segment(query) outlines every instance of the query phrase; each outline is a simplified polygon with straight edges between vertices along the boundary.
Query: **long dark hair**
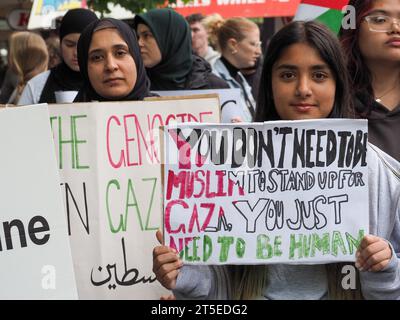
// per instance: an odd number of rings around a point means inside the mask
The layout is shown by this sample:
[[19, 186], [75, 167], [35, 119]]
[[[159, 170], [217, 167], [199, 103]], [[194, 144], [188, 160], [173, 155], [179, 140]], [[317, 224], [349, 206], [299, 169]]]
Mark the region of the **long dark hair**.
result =
[[357, 111], [358, 113], [367, 115], [371, 109], [374, 101], [374, 97], [372, 85], [372, 77], [371, 73], [362, 57], [358, 41], [360, 26], [364, 18], [371, 8], [374, 0], [351, 0], [348, 4], [354, 7], [356, 14], [356, 29], [346, 29], [340, 28], [339, 36], [344, 52], [347, 58], [347, 65], [349, 73], [351, 77], [352, 88], [353, 88], [355, 94], [365, 97], [367, 101], [361, 104], [357, 104]]
[[261, 78], [256, 112], [254, 121], [259, 122], [273, 120], [281, 120], [276, 110], [272, 89], [272, 70], [273, 66], [280, 57], [285, 49], [292, 45], [299, 43], [306, 43], [315, 49], [330, 68], [334, 75], [336, 82], [336, 89], [334, 105], [328, 118], [339, 118], [348, 116], [353, 114], [353, 108], [349, 86], [349, 78], [347, 74], [346, 63], [337, 38], [331, 32], [328, 28], [321, 24], [311, 21], [305, 22], [297, 21], [289, 24], [283, 28], [272, 38], [264, 58], [264, 63]]

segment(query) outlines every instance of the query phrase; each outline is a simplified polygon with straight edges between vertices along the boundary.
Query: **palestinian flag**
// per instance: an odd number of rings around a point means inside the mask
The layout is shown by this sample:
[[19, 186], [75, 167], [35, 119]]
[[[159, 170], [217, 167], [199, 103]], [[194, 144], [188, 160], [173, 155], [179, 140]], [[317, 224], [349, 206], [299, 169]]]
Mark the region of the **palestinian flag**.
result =
[[341, 23], [343, 17], [342, 8], [348, 4], [349, 0], [302, 0], [295, 15], [294, 20], [301, 20], [303, 21], [316, 20], [326, 25], [336, 34], [340, 31]]

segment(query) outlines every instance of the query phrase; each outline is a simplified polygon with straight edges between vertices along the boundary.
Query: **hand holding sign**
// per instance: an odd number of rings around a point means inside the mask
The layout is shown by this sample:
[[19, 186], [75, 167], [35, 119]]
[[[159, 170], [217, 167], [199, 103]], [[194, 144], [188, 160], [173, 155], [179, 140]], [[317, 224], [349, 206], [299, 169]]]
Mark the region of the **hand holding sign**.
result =
[[362, 240], [359, 248], [356, 253], [357, 260], [355, 266], [361, 271], [371, 271], [376, 272], [380, 271], [386, 267], [390, 261], [392, 255], [392, 251], [387, 241], [383, 239], [376, 236], [370, 235], [366, 235]]
[[[179, 258], [175, 250], [165, 245], [161, 245], [154, 248], [153, 253], [153, 271], [156, 275], [157, 279], [165, 288], [170, 289], [174, 289], [176, 285], [176, 281], [179, 271], [179, 269], [183, 266], [183, 262]], [[158, 241], [163, 244], [162, 238], [162, 234], [159, 229], [156, 234]]]

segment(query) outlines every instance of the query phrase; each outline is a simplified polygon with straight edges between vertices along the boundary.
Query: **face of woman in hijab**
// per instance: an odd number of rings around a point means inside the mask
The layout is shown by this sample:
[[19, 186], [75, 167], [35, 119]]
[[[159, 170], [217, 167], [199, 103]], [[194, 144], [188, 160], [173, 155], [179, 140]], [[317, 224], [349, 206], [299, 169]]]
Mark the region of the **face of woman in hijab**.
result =
[[162, 58], [161, 52], [158, 46], [157, 42], [148, 26], [144, 24], [138, 24], [137, 28], [138, 44], [139, 42], [140, 51], [144, 64], [146, 68], [151, 68], [155, 66], [161, 62]]
[[64, 61], [68, 67], [74, 71], [78, 72], [79, 70], [78, 60], [77, 55], [77, 45], [80, 35], [80, 33], [70, 33], [62, 38], [61, 45], [61, 55]]
[[116, 99], [125, 97], [132, 91], [136, 83], [137, 77], [137, 71], [135, 62], [130, 52], [127, 44], [120, 35], [116, 29], [109, 28], [100, 30], [94, 32], [89, 49], [88, 60], [88, 73], [90, 82], [94, 90], [101, 96], [108, 99]]

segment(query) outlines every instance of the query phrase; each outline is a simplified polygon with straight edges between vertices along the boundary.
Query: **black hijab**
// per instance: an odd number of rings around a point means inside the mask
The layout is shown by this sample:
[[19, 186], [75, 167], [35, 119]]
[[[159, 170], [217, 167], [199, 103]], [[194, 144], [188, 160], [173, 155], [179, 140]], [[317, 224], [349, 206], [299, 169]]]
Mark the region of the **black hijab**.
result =
[[93, 22], [83, 31], [78, 42], [78, 60], [81, 73], [84, 80], [84, 84], [74, 101], [75, 102], [106, 101], [110, 101], [111, 99], [100, 96], [93, 88], [90, 82], [88, 72], [88, 62], [89, 50], [93, 34], [100, 24], [105, 26], [106, 29], [108, 24], [115, 27], [128, 46], [130, 53], [134, 60], [137, 71], [137, 79], [134, 87], [130, 93], [126, 97], [115, 99], [119, 101], [138, 100], [142, 100], [146, 97], [151, 95], [149, 91], [150, 87], [150, 83], [147, 77], [137, 40], [136, 36], [132, 29], [125, 23], [116, 19], [110, 18], [105, 18]]
[[[69, 68], [63, 59], [61, 63], [52, 69], [40, 96], [39, 103], [56, 103], [55, 94], [56, 91], [77, 91], [83, 86], [83, 80], [79, 71], [75, 71]], [[98, 19], [95, 13], [87, 9], [78, 8], [70, 10], [66, 13], [61, 22], [59, 34], [60, 40], [60, 44], [65, 36], [74, 33], [81, 33], [87, 25], [93, 21]]]
[[191, 31], [189, 26], [184, 17], [171, 9], [162, 8], [164, 9], [154, 9], [142, 14], [136, 15], [134, 21], [135, 28], [137, 31], [137, 25], [141, 23], [149, 27], [159, 47], [162, 57], [161, 62], [152, 68], [146, 68], [147, 73], [151, 81], [151, 90], [173, 90], [184, 89], [187, 77], [192, 68], [193, 61], [191, 39]]

